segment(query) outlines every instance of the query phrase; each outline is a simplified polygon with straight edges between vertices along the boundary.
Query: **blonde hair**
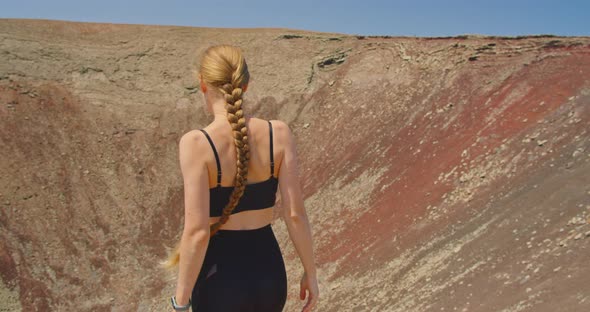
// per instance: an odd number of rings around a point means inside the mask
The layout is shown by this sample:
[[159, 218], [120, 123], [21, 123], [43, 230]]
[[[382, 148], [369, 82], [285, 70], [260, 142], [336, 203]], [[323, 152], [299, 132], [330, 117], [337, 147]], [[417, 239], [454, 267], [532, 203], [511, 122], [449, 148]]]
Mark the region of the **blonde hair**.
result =
[[[250, 157], [247, 131], [242, 104], [243, 87], [249, 82], [249, 74], [247, 65], [240, 48], [229, 45], [214, 45], [205, 50], [201, 57], [199, 70], [205, 83], [218, 89], [225, 98], [226, 104], [227, 118], [231, 125], [237, 154], [237, 166], [235, 182], [235, 186], [230, 196], [230, 200], [223, 210], [220, 220], [210, 226], [210, 236], [214, 235], [222, 225], [226, 223], [243, 194], [247, 183], [248, 165]], [[181, 241], [178, 241], [173, 250], [161, 265], [167, 269], [173, 269], [178, 265], [180, 257], [180, 247]]]

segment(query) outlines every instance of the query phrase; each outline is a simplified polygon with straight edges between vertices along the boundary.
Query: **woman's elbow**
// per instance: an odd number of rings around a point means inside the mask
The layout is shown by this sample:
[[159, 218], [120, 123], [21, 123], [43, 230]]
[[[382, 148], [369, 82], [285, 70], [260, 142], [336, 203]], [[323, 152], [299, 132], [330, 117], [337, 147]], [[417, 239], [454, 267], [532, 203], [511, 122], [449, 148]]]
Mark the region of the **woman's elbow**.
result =
[[305, 222], [308, 220], [306, 212], [303, 210], [295, 212], [290, 212], [287, 214], [286, 221], [289, 222], [294, 222], [296, 223], [301, 222]]
[[205, 227], [201, 227], [189, 229], [185, 229], [184, 233], [183, 231], [183, 236], [189, 241], [198, 243], [204, 241], [208, 241], [209, 239], [210, 234], [210, 230], [209, 226]]

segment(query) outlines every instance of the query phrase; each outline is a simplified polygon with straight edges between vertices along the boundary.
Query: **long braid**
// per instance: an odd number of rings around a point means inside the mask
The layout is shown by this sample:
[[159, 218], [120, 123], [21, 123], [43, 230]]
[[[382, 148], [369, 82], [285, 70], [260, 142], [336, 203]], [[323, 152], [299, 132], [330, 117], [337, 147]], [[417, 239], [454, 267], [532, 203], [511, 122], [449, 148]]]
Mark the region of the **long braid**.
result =
[[237, 167], [235, 181], [235, 186], [230, 196], [230, 200], [223, 210], [219, 221], [211, 225], [210, 230], [211, 236], [215, 234], [223, 224], [227, 222], [232, 212], [238, 204], [244, 192], [247, 183], [248, 167], [250, 156], [246, 124], [242, 107], [243, 102], [242, 98], [243, 90], [232, 80], [232, 84], [228, 83], [219, 88], [224, 95], [226, 102], [227, 118], [231, 125], [236, 149]]
[[[223, 210], [220, 220], [210, 226], [210, 236], [214, 235], [229, 218], [243, 194], [247, 183], [248, 165], [250, 157], [246, 123], [242, 106], [242, 96], [250, 77], [247, 65], [240, 48], [228, 45], [210, 46], [202, 55], [200, 71], [204, 82], [215, 87], [220, 91], [226, 102], [227, 118], [231, 125], [237, 156], [237, 166], [234, 191], [231, 193], [229, 202]], [[181, 240], [179, 239], [166, 259], [159, 263], [166, 269], [172, 269], [179, 265]]]

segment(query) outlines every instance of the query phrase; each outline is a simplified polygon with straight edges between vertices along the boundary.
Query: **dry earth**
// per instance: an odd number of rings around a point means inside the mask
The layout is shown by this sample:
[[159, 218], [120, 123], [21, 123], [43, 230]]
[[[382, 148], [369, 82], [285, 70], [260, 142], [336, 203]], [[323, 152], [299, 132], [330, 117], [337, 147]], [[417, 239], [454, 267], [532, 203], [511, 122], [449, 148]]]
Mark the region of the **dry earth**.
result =
[[[177, 144], [181, 134], [209, 123], [195, 77], [197, 56], [210, 44], [229, 43], [243, 47], [253, 79], [245, 99], [250, 113], [259, 117], [287, 121], [297, 138], [306, 206], [312, 223], [321, 294], [318, 311], [590, 311], [590, 75], [590, 38], [542, 36], [518, 37], [463, 36], [438, 38], [352, 36], [281, 29], [225, 29], [88, 23], [3, 18], [0, 22], [0, 272], [0, 311], [168, 311], [168, 297], [176, 286], [156, 265], [181, 232], [183, 187], [177, 160]], [[273, 222], [288, 268], [289, 294], [285, 311], [299, 311], [302, 304], [297, 298], [301, 267], [283, 221]]]

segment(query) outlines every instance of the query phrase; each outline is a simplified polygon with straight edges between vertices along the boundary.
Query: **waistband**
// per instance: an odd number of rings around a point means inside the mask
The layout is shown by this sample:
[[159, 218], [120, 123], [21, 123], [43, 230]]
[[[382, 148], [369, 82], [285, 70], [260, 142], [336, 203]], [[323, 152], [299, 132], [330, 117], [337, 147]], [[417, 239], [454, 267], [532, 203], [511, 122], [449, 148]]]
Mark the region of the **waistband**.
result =
[[272, 223], [268, 223], [268, 224], [259, 228], [251, 229], [236, 230], [230, 229], [221, 229], [216, 232], [213, 236], [214, 237], [218, 236], [229, 237], [246, 237], [259, 235], [266, 232], [271, 231], [272, 231]]

